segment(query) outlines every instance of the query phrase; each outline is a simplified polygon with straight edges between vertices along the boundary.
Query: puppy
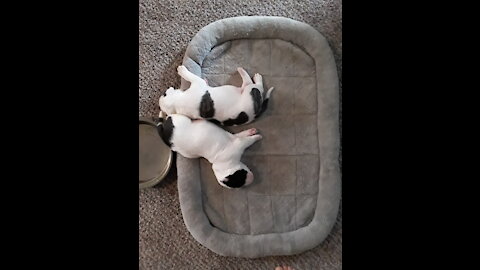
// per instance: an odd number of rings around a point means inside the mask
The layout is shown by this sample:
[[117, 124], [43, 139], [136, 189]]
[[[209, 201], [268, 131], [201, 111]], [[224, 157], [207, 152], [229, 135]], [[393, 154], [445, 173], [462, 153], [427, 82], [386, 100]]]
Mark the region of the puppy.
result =
[[263, 137], [257, 133], [257, 130], [253, 128], [234, 134], [229, 133], [218, 126], [206, 120], [192, 120], [186, 116], [177, 114], [171, 114], [163, 121], [158, 126], [158, 131], [164, 142], [171, 147], [172, 150], [177, 152], [187, 158], [194, 158], [203, 157], [212, 163], [212, 169], [219, 184], [228, 188], [237, 188], [248, 185], [252, 182], [254, 178], [253, 174], [247, 166], [240, 161], [242, 155], [245, 149]]
[[219, 124], [230, 126], [245, 124], [252, 122], [256, 118], [257, 118], [266, 110], [271, 92], [273, 91], [273, 87], [268, 90], [264, 100], [263, 96], [264, 92], [262, 77], [259, 73], [254, 75], [254, 84], [246, 71], [242, 68], [237, 69], [242, 78], [243, 82], [241, 88], [230, 85], [226, 85], [218, 87], [212, 87], [208, 86], [207, 82], [189, 71], [184, 65], [177, 67], [178, 74], [192, 85], [186, 91], [176, 90], [171, 87], [159, 98], [160, 109], [168, 115], [173, 114], [182, 114], [194, 119], [206, 119]]

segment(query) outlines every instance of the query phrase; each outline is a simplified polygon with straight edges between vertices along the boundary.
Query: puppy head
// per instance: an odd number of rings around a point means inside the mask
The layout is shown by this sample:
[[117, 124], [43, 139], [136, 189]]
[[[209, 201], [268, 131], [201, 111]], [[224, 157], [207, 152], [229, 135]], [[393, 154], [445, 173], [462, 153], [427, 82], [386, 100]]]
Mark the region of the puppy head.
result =
[[175, 112], [175, 103], [176, 90], [172, 87], [170, 87], [170, 88], [166, 90], [159, 100], [160, 109], [168, 115], [176, 113]]
[[235, 166], [231, 166], [227, 168], [221, 168], [224, 166], [219, 166], [215, 164], [212, 165], [212, 168], [219, 184], [225, 187], [230, 188], [239, 188], [248, 185], [252, 183], [254, 178], [253, 174], [247, 166], [241, 163]]

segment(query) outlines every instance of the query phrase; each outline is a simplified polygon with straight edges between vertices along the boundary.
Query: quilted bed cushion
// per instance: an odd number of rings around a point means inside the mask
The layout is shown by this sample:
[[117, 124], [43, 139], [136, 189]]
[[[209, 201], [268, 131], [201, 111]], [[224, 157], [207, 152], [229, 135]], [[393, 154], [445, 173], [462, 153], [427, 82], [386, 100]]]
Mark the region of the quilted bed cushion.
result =
[[[256, 179], [250, 186], [239, 189], [227, 189], [220, 186], [215, 179], [210, 163], [203, 159], [186, 159], [178, 155], [177, 164], [180, 201], [185, 224], [196, 240], [213, 251], [225, 256], [255, 257], [296, 254], [318, 245], [328, 234], [336, 219], [340, 194], [340, 184], [338, 164], [339, 141], [338, 130], [338, 80], [334, 60], [326, 40], [315, 30], [306, 24], [280, 17], [237, 17], [218, 21], [205, 27], [196, 35], [187, 49], [184, 62], [188, 69], [207, 80], [212, 87], [227, 84], [241, 86], [241, 78], [235, 69], [242, 66], [252, 77], [255, 72], [263, 75], [264, 88], [275, 87], [267, 110], [259, 119], [248, 125], [227, 128], [231, 133], [254, 127], [263, 135], [263, 139], [245, 151], [242, 160], [254, 173]], [[188, 88], [188, 82], [182, 80], [182, 88]]]

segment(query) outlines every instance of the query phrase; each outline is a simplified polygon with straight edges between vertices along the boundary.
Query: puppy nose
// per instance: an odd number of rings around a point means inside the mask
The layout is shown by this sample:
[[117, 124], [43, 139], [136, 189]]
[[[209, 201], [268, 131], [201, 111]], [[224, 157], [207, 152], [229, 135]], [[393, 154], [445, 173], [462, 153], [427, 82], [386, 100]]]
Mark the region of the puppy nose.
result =
[[251, 184], [253, 182], [254, 176], [252, 172], [248, 172], [246, 178], [245, 186]]

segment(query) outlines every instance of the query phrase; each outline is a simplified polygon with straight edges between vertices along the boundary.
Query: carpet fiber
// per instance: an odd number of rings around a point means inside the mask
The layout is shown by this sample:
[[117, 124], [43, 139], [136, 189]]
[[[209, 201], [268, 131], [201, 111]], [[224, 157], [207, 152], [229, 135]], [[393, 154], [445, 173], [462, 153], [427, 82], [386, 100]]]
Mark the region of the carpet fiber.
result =
[[[178, 88], [181, 80], [176, 73], [176, 67], [181, 63], [186, 47], [191, 39], [203, 26], [222, 18], [245, 15], [260, 15], [283, 16], [310, 24], [326, 37], [335, 55], [341, 86], [341, 57], [342, 53], [341, 24], [341, 1], [310, 1], [306, 0], [294, 1], [261, 1], [257, 0], [245, 1], [192, 1], [180, 0], [174, 1], [140, 0], [139, 32], [139, 71], [139, 116], [150, 116], [159, 115], [158, 98], [170, 86]], [[341, 206], [336, 224], [331, 233], [321, 245], [305, 253], [293, 256], [285, 256], [250, 259], [223, 257], [215, 254], [195, 241], [184, 225], [179, 205], [176, 176], [176, 170], [172, 169], [166, 179], [156, 187], [140, 191], [139, 241], [140, 269], [274, 269], [275, 266], [288, 264], [298, 270], [311, 269], [342, 269], [342, 215]]]

